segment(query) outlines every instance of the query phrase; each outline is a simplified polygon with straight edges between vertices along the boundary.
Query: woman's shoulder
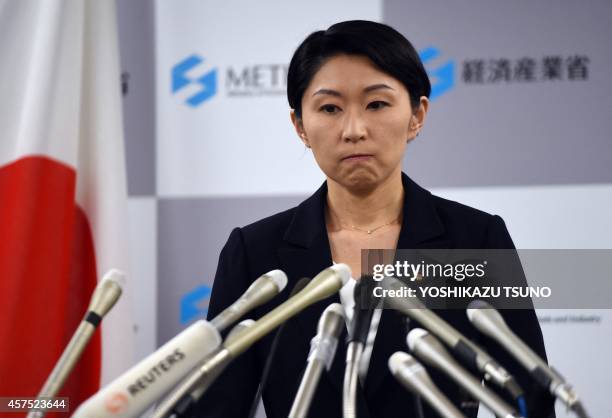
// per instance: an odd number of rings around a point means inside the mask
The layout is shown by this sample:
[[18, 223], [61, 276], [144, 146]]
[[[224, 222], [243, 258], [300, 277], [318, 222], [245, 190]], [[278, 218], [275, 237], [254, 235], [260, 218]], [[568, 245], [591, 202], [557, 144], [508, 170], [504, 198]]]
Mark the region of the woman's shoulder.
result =
[[263, 246], [267, 247], [271, 245], [278, 245], [283, 239], [283, 237], [293, 218], [297, 207], [293, 207], [276, 213], [235, 229], [239, 231], [243, 241], [248, 247], [259, 247]]
[[293, 207], [282, 211], [263, 218], [249, 224], [245, 225], [240, 228], [244, 235], [252, 237], [265, 236], [282, 235], [289, 225], [294, 216], [297, 207]]
[[449, 235], [457, 237], [468, 237], [474, 247], [481, 247], [512, 248], [514, 247], [505, 223], [503, 219], [498, 215], [489, 213], [462, 203], [431, 194], [431, 201], [442, 224]]
[[252, 244], [256, 244], [262, 239], [274, 245], [279, 245], [282, 241], [286, 241], [297, 244], [310, 242], [313, 236], [317, 236], [324, 231], [324, 225], [323, 208], [327, 191], [325, 182], [316, 192], [309, 197], [292, 208], [271, 215], [249, 224], [240, 228], [247, 242]]
[[413, 203], [421, 207], [417, 210], [428, 212], [432, 211], [445, 223], [451, 222], [464, 223], [468, 223], [474, 226], [481, 225], [486, 225], [494, 219], [500, 217], [462, 203], [435, 195], [428, 190], [418, 184], [405, 174], [403, 174], [403, 181], [404, 187], [407, 193], [406, 200], [406, 205]]
[[480, 209], [452, 200], [431, 194], [431, 199], [439, 215], [451, 218], [457, 218], [465, 221], [468, 220], [475, 222], [487, 223], [491, 221], [491, 218], [496, 216]]

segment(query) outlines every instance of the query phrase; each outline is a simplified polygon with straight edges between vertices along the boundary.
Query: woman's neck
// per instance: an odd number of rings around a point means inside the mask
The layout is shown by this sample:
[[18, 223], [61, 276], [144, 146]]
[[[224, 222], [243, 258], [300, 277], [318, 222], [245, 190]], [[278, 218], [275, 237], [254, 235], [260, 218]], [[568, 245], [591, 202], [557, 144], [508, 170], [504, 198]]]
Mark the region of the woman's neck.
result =
[[404, 193], [400, 171], [397, 175], [393, 175], [372, 190], [355, 192], [348, 189], [328, 178], [327, 213], [327, 221], [330, 228], [336, 230], [352, 226], [365, 229], [374, 228], [397, 220], [401, 222], [401, 215], [403, 207]]

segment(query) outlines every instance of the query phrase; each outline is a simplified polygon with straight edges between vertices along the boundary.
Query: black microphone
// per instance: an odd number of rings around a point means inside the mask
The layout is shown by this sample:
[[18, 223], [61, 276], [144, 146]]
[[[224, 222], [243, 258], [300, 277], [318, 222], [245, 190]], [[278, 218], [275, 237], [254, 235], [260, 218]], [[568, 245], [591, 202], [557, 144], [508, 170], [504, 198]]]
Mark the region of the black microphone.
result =
[[[487, 381], [491, 381], [501, 388], [505, 389], [517, 401], [524, 396], [524, 392], [513, 376], [509, 373], [494, 359], [485, 351], [462, 334], [433, 311], [429, 309], [416, 297], [397, 297], [389, 293], [384, 299], [385, 306], [393, 308], [419, 323], [446, 344], [458, 356], [474, 370], [478, 370]], [[384, 290], [399, 293], [405, 286], [399, 279], [387, 276], [379, 284]]]
[[442, 344], [433, 335], [421, 328], [415, 328], [407, 335], [407, 342], [410, 349], [420, 360], [440, 370], [475, 397], [499, 418], [518, 418], [519, 416], [513, 408], [488, 388], [482, 385], [481, 381], [473, 376], [458, 363], [446, 350]]
[[[261, 380], [254, 398], [251, 407], [248, 417], [253, 418], [257, 411], [262, 395], [263, 390], [267, 382], [271, 367], [279, 342], [281, 336], [286, 325], [291, 320], [288, 320], [280, 326], [276, 332], [263, 369]], [[290, 298], [303, 289], [309, 282], [311, 278], [305, 277], [297, 282], [290, 293], [289, 298]]]
[[375, 284], [372, 276], [365, 275], [360, 278], [355, 286], [354, 293], [355, 306], [348, 341], [347, 353], [343, 389], [343, 414], [345, 418], [357, 416], [356, 403], [359, 365], [367, 339], [376, 302], [372, 295]]
[[373, 291], [376, 283], [370, 275], [364, 275], [358, 281], [354, 289], [354, 298], [355, 302], [353, 318], [351, 324], [351, 331], [349, 337], [349, 342], [358, 342], [365, 346], [369, 331], [374, 309], [378, 301], [373, 296]]
[[574, 389], [555, 369], [551, 367], [511, 330], [499, 312], [486, 302], [479, 300], [475, 300], [468, 305], [467, 314], [470, 321], [478, 330], [496, 341], [516, 358], [529, 372], [534, 379], [581, 418], [589, 418], [586, 411]]

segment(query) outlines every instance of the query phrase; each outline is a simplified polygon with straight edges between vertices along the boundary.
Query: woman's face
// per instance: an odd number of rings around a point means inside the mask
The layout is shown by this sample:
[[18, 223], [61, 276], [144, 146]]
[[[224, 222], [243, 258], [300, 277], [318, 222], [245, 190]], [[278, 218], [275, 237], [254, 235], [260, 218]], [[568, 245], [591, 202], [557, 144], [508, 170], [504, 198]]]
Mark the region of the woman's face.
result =
[[313, 78], [302, 98], [302, 117], [300, 121], [292, 111], [292, 120], [301, 139], [312, 150], [317, 163], [328, 178], [351, 190], [370, 190], [395, 174], [399, 175], [406, 144], [415, 137], [423, 123], [428, 103], [425, 97], [421, 98], [421, 108], [416, 114], [412, 112], [409, 93], [401, 82], [378, 69], [367, 57], [354, 55], [337, 55], [326, 61]]

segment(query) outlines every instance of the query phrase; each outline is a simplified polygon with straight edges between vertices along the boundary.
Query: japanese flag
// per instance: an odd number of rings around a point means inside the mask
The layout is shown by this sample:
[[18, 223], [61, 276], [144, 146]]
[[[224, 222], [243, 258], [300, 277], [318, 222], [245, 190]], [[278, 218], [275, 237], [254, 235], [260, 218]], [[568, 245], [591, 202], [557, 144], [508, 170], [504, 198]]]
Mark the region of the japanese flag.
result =
[[73, 412], [80, 402], [132, 365], [134, 333], [127, 253], [127, 207], [116, 12], [114, 0], [0, 0], [0, 219], [0, 396], [36, 396], [84, 315], [94, 287], [108, 269], [117, 268], [128, 273], [122, 297], [104, 320], [59, 395], [70, 397], [70, 408]]

